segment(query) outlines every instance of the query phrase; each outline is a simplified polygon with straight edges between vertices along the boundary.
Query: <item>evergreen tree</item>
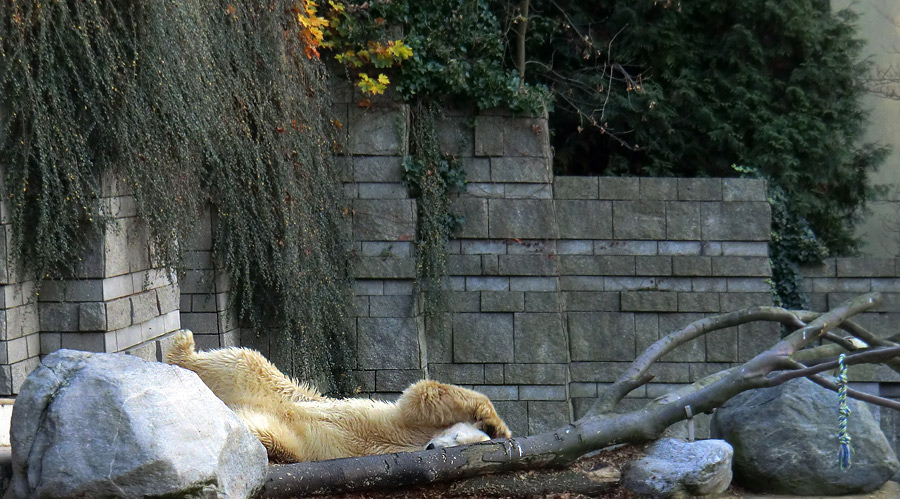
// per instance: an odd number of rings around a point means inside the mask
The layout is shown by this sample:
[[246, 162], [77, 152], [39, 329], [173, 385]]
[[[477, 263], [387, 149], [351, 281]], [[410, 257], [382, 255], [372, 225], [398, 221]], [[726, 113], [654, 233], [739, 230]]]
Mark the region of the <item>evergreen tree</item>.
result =
[[871, 192], [867, 176], [883, 160], [885, 151], [880, 145], [858, 143], [867, 121], [860, 102], [869, 65], [859, 57], [863, 42], [856, 37], [855, 14], [847, 9], [835, 12], [822, 0], [804, 0], [723, 2], [715, 0], [687, 2], [659, 1], [612, 1], [587, 3], [561, 0], [531, 2], [526, 78], [548, 84], [554, 93], [556, 110], [551, 116], [558, 173], [664, 176], [735, 176], [731, 164], [751, 165], [782, 186], [795, 213], [806, 220], [833, 254], [850, 253], [856, 246], [851, 230]]

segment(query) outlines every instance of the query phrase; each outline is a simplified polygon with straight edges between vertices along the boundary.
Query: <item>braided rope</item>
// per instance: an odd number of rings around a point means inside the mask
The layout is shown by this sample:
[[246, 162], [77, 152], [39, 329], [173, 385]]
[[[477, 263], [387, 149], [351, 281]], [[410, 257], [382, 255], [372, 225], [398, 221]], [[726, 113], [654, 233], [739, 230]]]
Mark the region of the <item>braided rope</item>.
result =
[[848, 432], [848, 420], [851, 413], [847, 399], [847, 366], [844, 362], [845, 354], [839, 355], [838, 374], [835, 378], [838, 388], [839, 411], [838, 426], [838, 439], [840, 443], [839, 460], [840, 469], [845, 470], [851, 466], [851, 438]]

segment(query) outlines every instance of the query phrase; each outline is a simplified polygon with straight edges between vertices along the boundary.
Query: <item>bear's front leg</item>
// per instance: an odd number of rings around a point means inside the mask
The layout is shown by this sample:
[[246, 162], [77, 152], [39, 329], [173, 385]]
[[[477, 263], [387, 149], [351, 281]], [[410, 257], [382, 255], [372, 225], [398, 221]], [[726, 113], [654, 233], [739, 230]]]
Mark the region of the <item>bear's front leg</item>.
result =
[[430, 380], [422, 380], [412, 385], [405, 390], [398, 401], [398, 406], [404, 418], [413, 425], [428, 425], [443, 428], [462, 422], [472, 423], [493, 438], [511, 438], [511, 433], [496, 411], [489, 399], [483, 394], [457, 386], [437, 382]]

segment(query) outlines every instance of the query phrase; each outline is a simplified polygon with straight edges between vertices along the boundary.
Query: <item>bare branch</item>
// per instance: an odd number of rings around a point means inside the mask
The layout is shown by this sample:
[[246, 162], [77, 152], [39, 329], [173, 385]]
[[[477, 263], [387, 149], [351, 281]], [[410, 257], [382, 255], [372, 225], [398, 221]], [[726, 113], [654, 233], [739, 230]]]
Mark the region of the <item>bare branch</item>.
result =
[[823, 335], [823, 339], [829, 341], [838, 345], [844, 349], [848, 351], [854, 351], [858, 349], [858, 348], [852, 341], [848, 339], [831, 332], [828, 332]]
[[766, 320], [778, 322], [791, 327], [801, 327], [805, 325], [790, 311], [777, 307], [754, 307], [749, 309], [709, 317], [696, 321], [681, 329], [670, 333], [647, 348], [613, 384], [607, 387], [594, 404], [589, 413], [596, 414], [611, 412], [620, 401], [630, 392], [649, 381], [645, 379], [653, 363], [679, 346], [710, 332], [751, 322]]
[[[882, 338], [863, 327], [853, 320], [844, 320], [838, 328], [843, 330], [862, 341], [871, 346], [896, 346], [897, 344], [885, 338]], [[814, 320], [822, 313], [806, 311], [795, 311], [801, 320], [808, 322]]]
[[[839, 363], [838, 358], [809, 367], [798, 363], [798, 368], [791, 371], [787, 371], [775, 376], [767, 378], [772, 386], [779, 385], [789, 380], [801, 377], [806, 377], [837, 368]], [[863, 363], [879, 363], [900, 356], [900, 347], [892, 347], [888, 348], [881, 348], [869, 349], [855, 353], [845, 355], [844, 361], [846, 365], [851, 365]]]
[[781, 341], [773, 350], [783, 354], [790, 355], [819, 339], [827, 332], [838, 327], [850, 317], [880, 305], [882, 300], [881, 293], [875, 292], [860, 296], [842, 304], [837, 308], [819, 316], [807, 325], [795, 331]]
[[[877, 96], [893, 100], [900, 100], [900, 66], [892, 64], [888, 65], [880, 65], [875, 67], [871, 75], [866, 82], [866, 86], [869, 92]], [[882, 17], [895, 26], [900, 27], [900, 18], [894, 18], [887, 12], [878, 6], [873, 4], [873, 7]], [[896, 46], [891, 49], [887, 49], [887, 53], [896, 54], [900, 53]]]
[[[900, 402], [893, 400], [873, 395], [848, 388], [847, 395], [858, 400], [888, 408], [900, 410]], [[807, 378], [821, 386], [834, 392], [838, 392], [838, 385], [834, 382], [820, 375], [814, 375]]]
[[806, 366], [817, 365], [835, 358], [842, 353], [847, 353], [848, 351], [838, 344], [827, 344], [816, 347], [803, 349], [797, 352], [792, 356], [793, 360]]
[[[850, 320], [845, 320], [839, 327], [839, 328], [870, 346], [876, 346], [887, 347], [898, 346], [898, 343], [889, 340], [881, 337], [869, 331], [854, 321]], [[900, 373], [900, 359], [891, 359], [884, 362], [887, 366], [896, 372]], [[803, 320], [810, 320], [820, 315], [814, 312], [803, 311], [798, 313]]]
[[516, 21], [517, 47], [516, 50], [516, 64], [520, 80], [520, 84], [524, 84], [525, 71], [526, 49], [526, 35], [529, 19], [528, 21], [530, 0], [520, 0], [518, 9], [519, 11]]

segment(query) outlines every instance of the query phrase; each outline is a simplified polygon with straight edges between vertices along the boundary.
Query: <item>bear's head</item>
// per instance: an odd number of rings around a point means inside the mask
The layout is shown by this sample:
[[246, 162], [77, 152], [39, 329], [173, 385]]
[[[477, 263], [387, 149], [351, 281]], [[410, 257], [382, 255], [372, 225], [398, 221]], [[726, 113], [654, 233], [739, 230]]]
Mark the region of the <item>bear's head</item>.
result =
[[427, 450], [437, 447], [445, 447], [475, 443], [490, 440], [488, 435], [471, 424], [464, 422], [460, 422], [443, 430], [432, 438], [428, 443], [425, 448]]

